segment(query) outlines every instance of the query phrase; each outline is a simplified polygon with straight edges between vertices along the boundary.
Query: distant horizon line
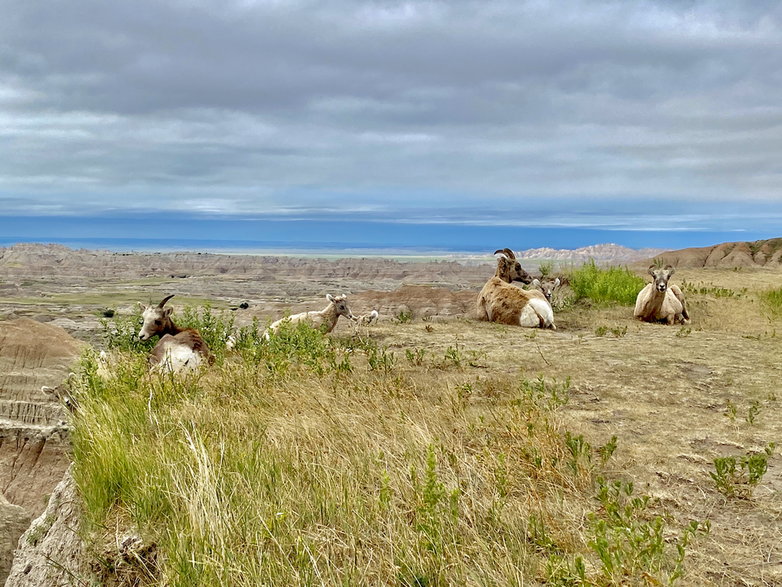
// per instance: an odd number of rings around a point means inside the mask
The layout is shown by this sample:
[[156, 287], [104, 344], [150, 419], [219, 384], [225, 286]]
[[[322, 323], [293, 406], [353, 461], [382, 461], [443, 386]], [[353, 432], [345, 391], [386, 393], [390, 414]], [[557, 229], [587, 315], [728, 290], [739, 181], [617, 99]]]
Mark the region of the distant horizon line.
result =
[[491, 254], [496, 249], [510, 247], [516, 250], [547, 248], [572, 251], [584, 247], [610, 243], [633, 250], [650, 249], [672, 250], [710, 246], [726, 242], [749, 242], [779, 237], [778, 229], [750, 231], [718, 230], [683, 231], [667, 228], [652, 230], [630, 230], [586, 228], [521, 227], [504, 225], [434, 224], [418, 224], [337, 220], [303, 221], [196, 219], [174, 222], [166, 217], [149, 217], [142, 221], [137, 218], [55, 217], [0, 217], [0, 245], [28, 242], [74, 245], [83, 248], [106, 248], [125, 251], [136, 248], [148, 250], [158, 248], [183, 250], [183, 248], [295, 250], [379, 250], [452, 253], [459, 252]]
[[[221, 254], [289, 255], [318, 253], [379, 256], [388, 255], [433, 256], [482, 256], [491, 257], [494, 253], [485, 249], [431, 247], [423, 245], [398, 246], [350, 245], [343, 243], [322, 243], [316, 246], [311, 243], [273, 243], [257, 241], [222, 239], [148, 238], [75, 237], [43, 238], [20, 238], [12, 237], [0, 237], [0, 248], [8, 248], [19, 245], [61, 246], [74, 250], [138, 253], [166, 253], [183, 252]], [[631, 247], [613, 242], [596, 242], [591, 244], [569, 248], [565, 247], [540, 246], [513, 249], [516, 253], [543, 250], [574, 252], [595, 247], [615, 247], [635, 252], [651, 251], [662, 252], [672, 250], [653, 246]], [[716, 246], [724, 243], [715, 243], [705, 247]], [[688, 248], [704, 248], [700, 247], [683, 247]]]

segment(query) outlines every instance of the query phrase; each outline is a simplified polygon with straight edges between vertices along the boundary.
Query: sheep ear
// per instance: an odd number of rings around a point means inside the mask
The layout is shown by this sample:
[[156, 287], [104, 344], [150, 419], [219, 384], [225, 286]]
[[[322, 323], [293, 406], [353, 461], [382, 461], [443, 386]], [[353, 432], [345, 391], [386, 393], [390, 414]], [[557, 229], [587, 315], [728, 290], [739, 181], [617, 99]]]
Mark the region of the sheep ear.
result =
[[650, 265], [649, 270], [648, 268], [648, 273], [653, 276], [656, 268], [655, 265]]
[[675, 268], [671, 265], [667, 265], [666, 264], [665, 269], [669, 274], [669, 275], [673, 275], [675, 272]]
[[556, 278], [554, 282], [554, 283], [553, 287], [555, 288], [559, 286], [561, 282], [560, 279], [561, 278]]
[[541, 282], [536, 278], [535, 280], [534, 278], [531, 284], [532, 286], [540, 288], [541, 286]]
[[331, 294], [327, 294], [326, 297], [326, 298], [329, 302], [333, 302], [335, 301], [334, 298]]
[[164, 309], [164, 316], [168, 317], [169, 316], [172, 314], [173, 308], [169, 307], [168, 307]]

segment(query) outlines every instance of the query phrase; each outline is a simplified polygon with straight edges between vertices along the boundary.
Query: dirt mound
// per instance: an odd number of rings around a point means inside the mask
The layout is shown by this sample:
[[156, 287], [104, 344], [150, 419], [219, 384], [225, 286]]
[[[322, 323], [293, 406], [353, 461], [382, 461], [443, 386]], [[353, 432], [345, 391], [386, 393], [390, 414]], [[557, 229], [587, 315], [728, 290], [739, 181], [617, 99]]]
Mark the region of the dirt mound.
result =
[[64, 329], [53, 325], [41, 323], [27, 318], [20, 318], [15, 320], [0, 322], [0, 400], [15, 400], [48, 402], [52, 400], [40, 391], [42, 385], [55, 386], [63, 380], [80, 353], [84, 344], [70, 336]]
[[782, 267], [782, 238], [771, 239], [749, 242], [736, 242], [724, 243], [707, 247], [685, 249], [663, 253], [654, 258], [662, 259], [663, 263], [682, 268], [733, 268], [756, 267]]

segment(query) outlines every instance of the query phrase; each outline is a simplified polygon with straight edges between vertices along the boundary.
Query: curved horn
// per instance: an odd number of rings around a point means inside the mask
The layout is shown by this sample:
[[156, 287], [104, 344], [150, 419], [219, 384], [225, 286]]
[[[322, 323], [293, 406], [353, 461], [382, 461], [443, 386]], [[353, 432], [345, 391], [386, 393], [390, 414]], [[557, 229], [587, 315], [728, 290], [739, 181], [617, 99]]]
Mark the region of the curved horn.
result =
[[168, 300], [170, 300], [176, 294], [171, 294], [163, 299], [158, 305], [159, 308], [162, 308]]
[[508, 248], [503, 248], [505, 249], [500, 249], [496, 250], [493, 254], [497, 255], [495, 254], [501, 253], [510, 259], [515, 260], [515, 255], [512, 250]]

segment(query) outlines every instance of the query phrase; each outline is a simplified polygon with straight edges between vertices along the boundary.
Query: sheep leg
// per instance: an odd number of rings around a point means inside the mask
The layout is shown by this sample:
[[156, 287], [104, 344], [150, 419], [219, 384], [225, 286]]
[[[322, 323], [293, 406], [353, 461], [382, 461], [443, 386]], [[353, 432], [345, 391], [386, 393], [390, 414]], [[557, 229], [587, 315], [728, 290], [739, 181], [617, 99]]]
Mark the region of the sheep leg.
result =
[[677, 313], [676, 317], [679, 318], [682, 323], [687, 323], [690, 319], [689, 313], [688, 313], [685, 300], [683, 293], [680, 288], [676, 285], [672, 285], [669, 289], [679, 302], [682, 307], [681, 313]]
[[489, 313], [485, 299], [481, 297], [478, 301], [476, 305], [476, 311], [477, 319], [485, 321], [491, 321], [491, 316]]

